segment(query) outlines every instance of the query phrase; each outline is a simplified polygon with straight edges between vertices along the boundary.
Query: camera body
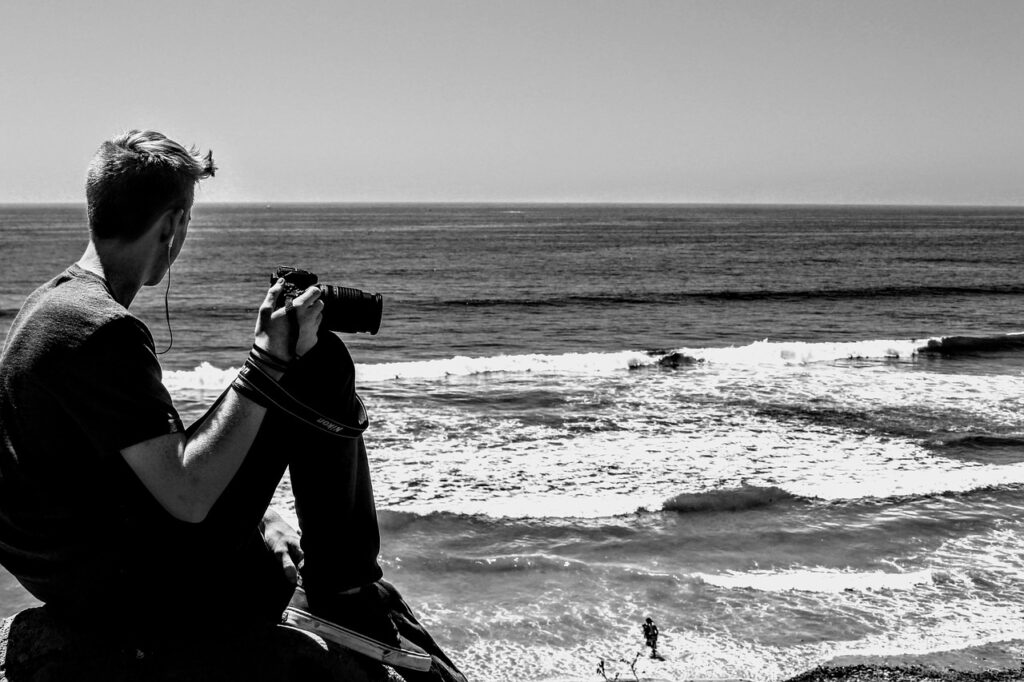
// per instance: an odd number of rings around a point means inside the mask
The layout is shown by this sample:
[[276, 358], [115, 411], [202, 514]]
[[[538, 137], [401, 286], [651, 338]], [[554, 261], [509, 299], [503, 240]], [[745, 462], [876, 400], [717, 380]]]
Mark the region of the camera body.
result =
[[331, 331], [350, 333], [366, 332], [374, 336], [378, 333], [382, 318], [382, 297], [380, 293], [372, 294], [353, 288], [318, 283], [318, 276], [312, 272], [288, 266], [279, 266], [271, 276], [271, 285], [281, 278], [285, 280], [283, 295], [286, 301], [293, 299], [315, 284], [321, 291], [321, 299], [324, 303], [322, 326]]

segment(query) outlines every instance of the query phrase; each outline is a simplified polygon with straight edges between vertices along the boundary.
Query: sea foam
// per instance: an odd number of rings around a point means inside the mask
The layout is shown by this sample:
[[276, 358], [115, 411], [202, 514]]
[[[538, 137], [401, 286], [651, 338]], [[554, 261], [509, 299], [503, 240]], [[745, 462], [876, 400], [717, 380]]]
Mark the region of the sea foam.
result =
[[[673, 355], [691, 358], [698, 363], [721, 365], [799, 365], [855, 359], [890, 360], [913, 358], [930, 340], [878, 340], [818, 343], [804, 342], [774, 342], [766, 339], [743, 346], [718, 348], [682, 348], [657, 352], [636, 350], [609, 352], [581, 352], [558, 354], [532, 354], [473, 357], [461, 356], [441, 359], [357, 365], [357, 378], [359, 382], [374, 383], [397, 380], [428, 379], [503, 373], [525, 373], [555, 375], [600, 375], [659, 365], [662, 358]], [[164, 374], [165, 384], [171, 389], [211, 390], [225, 387], [237, 372], [237, 368], [220, 369], [204, 362], [193, 370], [169, 371]]]
[[[922, 354], [962, 353], [992, 349], [1018, 349], [1024, 346], [1024, 332], [982, 337], [940, 337], [920, 339], [887, 340], [883, 339], [843, 342], [757, 341], [743, 346], [721, 347], [686, 347], [661, 351], [630, 350], [610, 352], [580, 352], [557, 354], [526, 354], [470, 357], [462, 356], [440, 359], [357, 365], [357, 379], [362, 383], [376, 383], [397, 380], [418, 380], [503, 373], [529, 373], [541, 375], [599, 375], [668, 364], [746, 366], [795, 366], [853, 360], [910, 361]], [[220, 369], [205, 362], [192, 370], [170, 371], [164, 373], [164, 380], [169, 389], [212, 390], [224, 388], [237, 372], [237, 368]], [[664, 362], [674, 358], [685, 358], [688, 363]]]
[[930, 569], [900, 573], [873, 571], [831, 570], [820, 568], [772, 571], [732, 572], [713, 575], [703, 574], [699, 576], [704, 583], [728, 589], [750, 589], [773, 592], [800, 591], [826, 593], [838, 593], [848, 591], [908, 590], [923, 584], [930, 584], [934, 578]]

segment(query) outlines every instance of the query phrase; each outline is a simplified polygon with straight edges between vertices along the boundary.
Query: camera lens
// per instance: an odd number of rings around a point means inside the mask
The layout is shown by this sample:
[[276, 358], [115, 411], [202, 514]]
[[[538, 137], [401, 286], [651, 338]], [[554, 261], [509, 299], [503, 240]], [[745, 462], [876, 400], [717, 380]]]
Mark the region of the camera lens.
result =
[[324, 303], [323, 326], [332, 331], [351, 333], [365, 332], [374, 335], [378, 333], [382, 318], [382, 295], [372, 294], [353, 288], [322, 284], [318, 286], [322, 293], [321, 299]]

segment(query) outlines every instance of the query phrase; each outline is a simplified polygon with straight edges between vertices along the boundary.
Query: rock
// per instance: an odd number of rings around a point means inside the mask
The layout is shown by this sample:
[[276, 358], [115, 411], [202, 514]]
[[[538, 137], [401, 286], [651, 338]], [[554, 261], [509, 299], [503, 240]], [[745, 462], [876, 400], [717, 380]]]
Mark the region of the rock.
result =
[[327, 646], [317, 638], [289, 628], [277, 626], [250, 628], [219, 636], [213, 641], [191, 641], [151, 654], [120, 648], [103, 638], [103, 632], [82, 632], [57, 619], [44, 606], [25, 610], [0, 622], [0, 682], [213, 682], [236, 680], [278, 682], [406, 682], [394, 669], [353, 653]]
[[698, 359], [678, 352], [673, 352], [659, 359], [658, 364], [663, 367], [677, 368], [680, 367], [691, 366], [699, 363]]

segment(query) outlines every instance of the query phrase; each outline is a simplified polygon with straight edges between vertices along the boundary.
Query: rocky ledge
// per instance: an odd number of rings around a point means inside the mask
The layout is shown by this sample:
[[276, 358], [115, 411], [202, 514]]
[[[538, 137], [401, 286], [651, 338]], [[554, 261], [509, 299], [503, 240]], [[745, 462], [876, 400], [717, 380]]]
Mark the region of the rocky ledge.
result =
[[962, 649], [929, 653], [882, 656], [850, 656], [834, 659], [826, 665], [790, 678], [787, 682], [1016, 682], [1024, 680], [1024, 640], [1009, 640], [980, 645]]
[[859, 664], [847, 666], [830, 666], [817, 668], [790, 679], [786, 682], [1019, 682], [1024, 679], [1024, 668], [1011, 670], [962, 671], [951, 669], [944, 670], [923, 666], [890, 666], [870, 664]]
[[62, 682], [68, 680], [79, 682], [222, 682], [228, 680], [279, 682], [406, 682], [404, 678], [391, 668], [357, 655], [328, 647], [319, 639], [285, 627], [250, 629], [212, 641], [192, 642], [149, 655], [117, 648], [104, 640], [101, 632], [73, 631], [50, 614], [45, 607], [28, 609], [0, 622], [0, 682]]

